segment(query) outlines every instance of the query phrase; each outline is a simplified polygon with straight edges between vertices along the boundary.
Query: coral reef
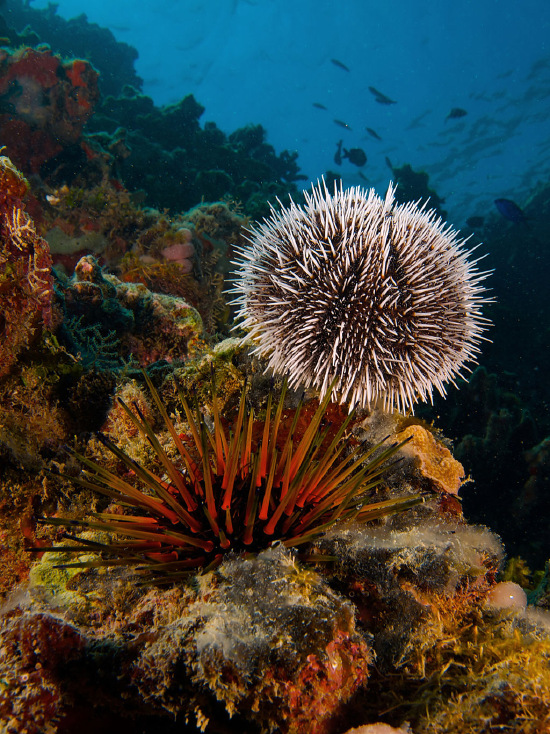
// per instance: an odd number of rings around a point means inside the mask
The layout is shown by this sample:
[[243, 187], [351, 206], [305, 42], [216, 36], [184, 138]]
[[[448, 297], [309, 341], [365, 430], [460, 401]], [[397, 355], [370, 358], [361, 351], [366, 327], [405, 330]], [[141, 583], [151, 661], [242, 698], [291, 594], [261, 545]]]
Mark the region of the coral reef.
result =
[[[225, 562], [212, 577], [202, 579], [196, 600], [186, 610], [186, 614], [157, 632], [154, 639], [134, 663], [132, 675], [145, 700], [151, 699], [176, 714], [182, 710], [178, 673], [181, 666], [194, 671], [194, 679], [221, 703], [230, 715], [238, 712], [248, 720], [260, 724], [262, 730], [272, 730], [276, 727], [283, 732], [309, 732], [321, 734], [330, 730], [330, 721], [339, 705], [346, 702], [358, 688], [365, 684], [372, 655], [368, 645], [356, 632], [352, 608], [329, 589], [318, 576], [297, 566], [288, 553], [279, 547], [259, 554], [255, 559]], [[209, 717], [209, 707], [201, 706], [205, 717]], [[159, 658], [164, 660], [164, 666], [158, 666]]]
[[[381, 711], [386, 712], [384, 720], [396, 726], [407, 720], [415, 733], [456, 732], [490, 732], [503, 725], [512, 733], [546, 731], [550, 690], [550, 618], [533, 611], [514, 608], [496, 609], [491, 599], [495, 575], [502, 552], [499, 540], [484, 529], [449, 523], [434, 526], [430, 520], [408, 525], [407, 530], [365, 529], [362, 533], [333, 531], [319, 546], [326, 552], [337, 552], [339, 556], [340, 589], [352, 597], [357, 609], [358, 627], [372, 633], [377, 662], [367, 688], [356, 696], [353, 718], [356, 722], [379, 721]], [[526, 663], [530, 669], [524, 679], [520, 671]]]
[[97, 73], [87, 61], [75, 59], [65, 63], [48, 49], [23, 48], [11, 53], [3, 48], [0, 53], [0, 123], [2, 130], [2, 139], [11, 158], [26, 174], [39, 173], [46, 176], [63, 167], [78, 167], [79, 161], [86, 158], [86, 151], [81, 144], [82, 129], [92, 114], [99, 96], [97, 86]]
[[215, 201], [227, 196], [242, 202], [244, 212], [257, 218], [269, 214], [268, 204], [288, 195], [299, 196], [295, 183], [305, 177], [299, 173], [297, 154], [284, 151], [278, 156], [273, 147], [266, 142], [266, 130], [259, 125], [243, 128], [227, 136], [212, 122], [207, 122], [202, 129], [198, 121], [204, 110], [191, 94], [175, 104], [156, 109], [151, 99], [127, 88], [122, 96], [105, 98], [88, 126], [91, 133], [101, 135], [105, 147], [120, 133], [120, 128], [125, 130], [125, 141], [129, 154], [118, 162], [117, 171], [122, 182], [131, 191], [147, 191], [147, 202], [154, 206], [176, 211], [196, 205], [200, 200]]
[[[4, 618], [0, 642], [3, 664], [3, 685], [0, 694], [0, 713], [3, 730], [8, 734], [34, 734], [55, 732], [65, 706], [70, 706], [70, 698], [64, 694], [59, 685], [59, 671], [69, 669], [82, 661], [83, 638], [75, 628], [61, 620], [49, 615], [36, 614], [29, 617], [8, 614]], [[5, 668], [5, 661], [9, 661], [9, 669]]]
[[90, 170], [87, 169], [88, 178], [82, 180], [82, 185], [65, 185], [55, 188], [44, 186], [38, 193], [43, 202], [41, 228], [45, 238], [49, 243], [53, 261], [58, 271], [71, 275], [79, 259], [87, 254], [100, 258], [101, 262], [112, 270], [116, 268], [121, 259], [150, 230], [159, 226], [160, 214], [141, 210], [133, 201], [129, 193], [107, 177], [107, 171], [101, 171], [101, 180], [96, 185], [90, 178]]
[[424, 507], [411, 522], [411, 516], [400, 519], [405, 524], [402, 528], [383, 527], [335, 529], [316, 542], [316, 550], [337, 558], [331, 569], [337, 576], [340, 591], [353, 598], [362, 627], [374, 636], [373, 647], [377, 655], [377, 669], [388, 671], [399, 665], [408, 648], [411, 636], [429, 613], [429, 598], [441, 595], [456, 603], [465, 595], [472, 593], [470, 587], [486, 593], [489, 583], [494, 580], [502, 554], [501, 543], [488, 530], [453, 520], [443, 520]]
[[397, 729], [386, 724], [382, 723], [375, 723], [362, 726], [348, 730], [345, 734], [410, 734], [410, 729], [407, 724]]
[[[26, 172], [32, 171], [53, 187], [75, 183], [86, 188], [101, 183], [101, 179], [111, 179], [144, 197], [150, 205], [176, 212], [195, 205], [202, 200], [215, 201], [227, 196], [242, 202], [248, 214], [257, 217], [268, 214], [268, 203], [291, 194], [299, 196], [294, 182], [307, 178], [298, 171], [297, 152], [284, 151], [278, 155], [266, 141], [266, 130], [260, 125], [250, 125], [227, 136], [212, 122], [198, 123], [204, 109], [190, 94], [176, 103], [158, 109], [150, 98], [141, 93], [142, 81], [132, 68], [138, 52], [126, 44], [116, 42], [111, 32], [88, 22], [84, 14], [67, 22], [59, 17], [53, 4], [44, 10], [35, 10], [17, 0], [13, 1], [3, 17], [0, 13], [0, 29], [16, 51], [3, 49], [0, 60], [0, 112], [4, 140], [13, 159]], [[65, 62], [40, 41], [44, 41], [69, 58]], [[87, 61], [71, 58], [80, 52]], [[13, 27], [26, 28], [18, 34]]]
[[244, 229], [248, 220], [226, 202], [215, 202], [211, 204], [201, 204], [171, 220], [161, 217], [151, 226], [139, 233], [129, 253], [123, 257], [116, 268], [123, 280], [129, 282], [140, 282], [155, 292], [182, 297], [199, 311], [206, 331], [210, 333], [227, 329], [229, 309], [225, 294], [225, 280], [231, 269], [231, 260], [237, 247], [241, 246], [244, 241]]
[[[550, 726], [548, 698], [550, 691], [550, 651], [548, 617], [538, 616], [534, 613], [505, 613], [494, 615], [489, 611], [482, 610], [472, 615], [472, 609], [455, 607], [450, 615], [448, 609], [439, 609], [438, 614], [429, 627], [419, 632], [424, 635], [424, 644], [417, 635], [411, 641], [411, 654], [408, 662], [416, 665], [424, 683], [418, 705], [428, 709], [429, 715], [422, 715], [417, 722], [411, 717], [414, 731], [420, 734], [439, 732], [446, 734], [458, 731], [468, 734], [489, 733], [505, 726], [507, 731], [519, 734], [534, 734], [548, 730]], [[426, 643], [433, 644], [437, 638], [435, 649], [427, 649]]]
[[[550, 436], [546, 282], [550, 187], [541, 185], [525, 205], [528, 227], [486, 216], [483, 232], [496, 300], [487, 311], [496, 325], [484, 353], [485, 362], [449, 401], [417, 409], [422, 418], [362, 410], [348, 417], [348, 405], [319, 405], [313, 391], [281, 393], [282, 383], [265, 375], [266, 360], [250, 354], [240, 339], [227, 339], [233, 315], [223, 292], [235, 284], [230, 262], [246, 245], [245, 230], [291, 194], [300, 210], [298, 153], [275, 152], [260, 124], [225, 134], [212, 122], [201, 122], [205, 109], [191, 95], [160, 109], [144, 94], [134, 67], [136, 51], [85, 19], [62, 20], [53, 4], [38, 11], [22, 0], [11, 0], [0, 9], [0, 121], [7, 157], [0, 157], [0, 729], [10, 734], [101, 731], [185, 733], [318, 734], [414, 732], [418, 734], [550, 732], [550, 573], [547, 526]], [[200, 550], [209, 569], [180, 566], [181, 578], [169, 574], [180, 524], [167, 522], [172, 511], [200, 521], [201, 533], [186, 528], [191, 541], [211, 541], [216, 549]], [[444, 214], [425, 174], [393, 166], [399, 201], [424, 200]], [[361, 458], [385, 439], [385, 446], [407, 440], [388, 467]], [[154, 536], [151, 510], [165, 512], [161, 538], [120, 536], [118, 526]], [[318, 481], [316, 504], [300, 506], [299, 490]], [[190, 511], [178, 489], [177, 481], [197, 492], [197, 508]], [[372, 485], [359, 502], [351, 490], [375, 468]], [[221, 485], [231, 464], [236, 468], [231, 502]], [[503, 535], [510, 558], [505, 568], [502, 543], [489, 529], [466, 522], [474, 522], [482, 522]], [[156, 564], [155, 582], [138, 567]], [[430, 422], [434, 417], [455, 448]]]
[[[483, 708], [485, 732], [504, 722], [513, 733], [544, 731], [550, 693], [550, 622], [540, 611], [495, 608], [491, 595], [503, 547], [487, 529], [442, 519], [425, 506], [380, 527], [353, 525], [331, 531], [317, 543], [318, 551], [332, 554], [333, 562], [322, 571], [306, 569], [280, 544], [255, 556], [226, 558], [216, 569], [195, 578], [192, 584], [165, 589], [137, 587], [126, 569], [59, 567], [59, 562], [71, 565], [71, 554], [45, 554], [32, 570], [27, 593], [14, 598], [2, 618], [0, 711], [3, 715], [58, 724], [100, 718], [106, 710], [119, 727], [137, 713], [154, 729], [169, 717], [185, 731], [231, 731], [333, 734], [374, 721], [416, 732], [480, 731], [477, 703]], [[80, 552], [85, 564], [101, 534], [87, 535], [89, 545]], [[81, 695], [83, 690], [93, 690], [93, 697]], [[42, 730], [29, 726], [29, 734]]]
[[21, 583], [27, 578], [32, 559], [26, 551], [26, 547], [35, 541], [34, 531], [36, 510], [47, 495], [46, 489], [35, 481], [35, 471], [25, 472], [15, 470], [6, 464], [3, 443], [4, 438], [2, 434], [0, 446], [0, 461], [2, 465], [2, 478], [0, 500], [0, 604]]
[[183, 298], [200, 312], [206, 332], [228, 329], [229, 309], [224, 292], [226, 278], [230, 271], [235, 248], [244, 242], [244, 228], [248, 222], [234, 202], [217, 202], [199, 205], [190, 210], [171, 217], [153, 210], [141, 209], [128, 192], [119, 188], [103, 171], [101, 183], [88, 188], [74, 185], [55, 188], [44, 186], [37, 192], [43, 203], [40, 220], [40, 229], [49, 244], [53, 262], [58, 273], [70, 276], [81, 258], [88, 255], [96, 257], [99, 263], [127, 283], [141, 283], [153, 292]]
[[[412, 433], [412, 450], [386, 474], [387, 487], [377, 493], [380, 502], [400, 491], [410, 497], [420, 487], [429, 494], [425, 502], [376, 524], [347, 523], [316, 537], [304, 557], [280, 543], [256, 554], [228, 555], [214, 569], [171, 587], [138, 585], [130, 567], [106, 568], [96, 554], [113, 543], [102, 528], [89, 526], [69, 551], [43, 552], [64, 526], [37, 529], [42, 547], [27, 584], [5, 607], [0, 635], [2, 649], [0, 711], [6, 722], [15, 716], [26, 723], [29, 734], [37, 734], [47, 725], [65, 728], [72, 722], [115, 722], [122, 732], [138, 712], [146, 732], [160, 726], [215, 733], [238, 729], [256, 734], [276, 730], [293, 734], [336, 734], [374, 721], [424, 734], [451, 731], [464, 719], [466, 731], [476, 731], [469, 707], [479, 700], [490, 727], [501, 721], [519, 733], [527, 715], [542, 724], [550, 690], [546, 677], [534, 676], [535, 667], [547, 671], [550, 640], [543, 618], [533, 617], [533, 611], [496, 608], [497, 572], [503, 553], [500, 541], [485, 528], [466, 525], [460, 515], [443, 512], [440, 496], [454, 497], [461, 474], [458, 464], [418, 419], [379, 415], [355, 417], [332, 405], [323, 426], [309, 433], [330, 444], [347, 421], [350, 447], [377, 442], [382, 435]], [[179, 367], [175, 373], [186, 386], [197, 385], [197, 400], [209, 410], [208, 425], [177, 408], [173, 373], [150, 371], [170, 406], [175, 434], [195, 456], [193, 472], [202, 465], [196, 449], [208, 445], [215, 457], [216, 435], [207, 427], [221, 424], [209, 383], [212, 362], [224, 377], [219, 393], [225, 419], [230, 416], [243, 381], [234, 362], [257, 374], [250, 387], [250, 399], [262, 421], [240, 420], [254, 444], [276, 417], [266, 409], [269, 391], [261, 367], [243, 359], [244, 350], [237, 340], [227, 340], [209, 354]], [[105, 426], [106, 439], [90, 441], [87, 450], [121, 479], [134, 485], [131, 474], [144, 465], [160, 477], [152, 462], [157, 452], [145, 427], [153, 426], [169, 464], [177, 459], [167, 422], [159, 431], [157, 393], [147, 394], [136, 381], [121, 385]], [[299, 399], [291, 394], [280, 416], [281, 456], [290, 430], [302, 437], [320, 420], [315, 402], [306, 401], [301, 412], [287, 406]], [[70, 496], [71, 517], [76, 519], [91, 505], [87, 486]], [[121, 476], [122, 454], [110, 455], [104, 445], [121, 440], [133, 459]], [[63, 470], [71, 482], [78, 478], [76, 465], [66, 458]], [[125, 517], [112, 504], [106, 510], [117, 523]], [[533, 675], [522, 682], [516, 672], [524, 665]], [[137, 420], [123, 404], [134, 404], [142, 417]], [[319, 564], [315, 570], [303, 566], [305, 556]], [[83, 481], [94, 483], [92, 463]], [[500, 662], [513, 674], [500, 676]], [[233, 431], [233, 442], [246, 434]], [[106, 504], [97, 502], [100, 517]]]
[[125, 283], [101, 269], [97, 261], [91, 256], [85, 256], [78, 262], [73, 275], [58, 292], [65, 316], [62, 338], [68, 350], [83, 360], [92, 360], [94, 367], [132, 358], [144, 366], [160, 360], [171, 361], [182, 361], [201, 347], [203, 331], [202, 321], [198, 313], [181, 298], [151, 292], [144, 286], [138, 283]]
[[[109, 707], [114, 714], [141, 712], [144, 716], [173, 717], [182, 724], [192, 711], [201, 730], [217, 727], [232, 716], [254, 731], [311, 732], [318, 734], [334, 730], [330, 723], [339, 709], [367, 679], [372, 653], [367, 642], [356, 632], [352, 605], [330, 590], [317, 574], [303, 570], [281, 546], [248, 560], [228, 560], [214, 572], [202, 577], [195, 591], [181, 589], [136, 591], [122, 575], [114, 582], [91, 569], [87, 574], [56, 576], [57, 593], [52, 595], [52, 572], [46, 568], [34, 573], [30, 586], [31, 599], [21, 600], [19, 606], [3, 616], [0, 637], [3, 687], [0, 691], [0, 712], [8, 724], [11, 717], [27, 727], [17, 730], [33, 734], [44, 731], [44, 726], [65, 725], [74, 716], [78, 722], [93, 707]], [[75, 680], [88, 687], [93, 684], [94, 698], [76, 697]], [[120, 689], [125, 691], [122, 703], [114, 703]], [[72, 620], [63, 622], [60, 613]]]
[[28, 470], [42, 466], [41, 452], [52, 450], [69, 435], [70, 427], [66, 409], [59, 405], [55, 389], [56, 380], [51, 378], [44, 369], [34, 365], [26, 366], [0, 382], [0, 452], [4, 458], [11, 459], [18, 465]]

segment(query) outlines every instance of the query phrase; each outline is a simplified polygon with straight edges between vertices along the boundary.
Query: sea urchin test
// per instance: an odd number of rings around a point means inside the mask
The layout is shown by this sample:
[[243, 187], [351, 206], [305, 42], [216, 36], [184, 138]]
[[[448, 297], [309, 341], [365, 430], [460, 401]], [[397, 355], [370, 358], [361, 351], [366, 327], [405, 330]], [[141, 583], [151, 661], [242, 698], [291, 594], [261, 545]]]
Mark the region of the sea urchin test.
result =
[[444, 395], [446, 382], [453, 382], [477, 356], [482, 335], [489, 322], [481, 314], [481, 305], [488, 300], [482, 283], [488, 273], [479, 271], [458, 233], [440, 219], [435, 212], [415, 203], [397, 204], [394, 196], [395, 188], [390, 184], [384, 200], [373, 190], [336, 188], [332, 196], [323, 181], [306, 194], [303, 208], [292, 202], [249, 231], [248, 245], [239, 251], [237, 284], [234, 289], [243, 327], [249, 331], [246, 340], [255, 342], [255, 353], [269, 358], [268, 369], [288, 376], [290, 386], [315, 387], [324, 395], [333, 383], [340, 401], [367, 407], [381, 400], [385, 409], [406, 411], [418, 400], [432, 399], [434, 387]]

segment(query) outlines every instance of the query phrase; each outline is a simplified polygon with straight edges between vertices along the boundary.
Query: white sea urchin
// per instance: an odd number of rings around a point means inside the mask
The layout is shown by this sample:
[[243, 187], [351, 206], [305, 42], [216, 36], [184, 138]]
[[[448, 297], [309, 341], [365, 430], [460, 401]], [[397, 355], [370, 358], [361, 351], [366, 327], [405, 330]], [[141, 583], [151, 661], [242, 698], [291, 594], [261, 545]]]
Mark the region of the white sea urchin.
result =
[[304, 208], [292, 202], [249, 231], [248, 245], [240, 250], [235, 291], [243, 328], [250, 330], [245, 340], [256, 342], [255, 353], [269, 357], [268, 369], [288, 375], [290, 386], [316, 387], [324, 394], [335, 379], [340, 402], [370, 406], [381, 397], [386, 409], [408, 410], [418, 399], [431, 399], [434, 386], [443, 395], [446, 387], [478, 353], [481, 335], [489, 322], [481, 316], [481, 305], [488, 300], [482, 282], [488, 273], [478, 271], [477, 261], [470, 261], [462, 239], [431, 210], [412, 202], [400, 206], [394, 200], [394, 187], [390, 184], [385, 199], [361, 188], [337, 189], [331, 196], [324, 181], [307, 194]]

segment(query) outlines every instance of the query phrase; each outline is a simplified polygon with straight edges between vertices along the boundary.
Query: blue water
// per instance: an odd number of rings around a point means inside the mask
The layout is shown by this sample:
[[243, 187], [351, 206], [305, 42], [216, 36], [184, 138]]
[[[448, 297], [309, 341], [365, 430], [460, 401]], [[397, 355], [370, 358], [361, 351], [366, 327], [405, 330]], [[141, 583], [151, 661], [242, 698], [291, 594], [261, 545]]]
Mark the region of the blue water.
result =
[[[449, 217], [459, 227], [472, 215], [496, 214], [493, 199], [506, 196], [523, 206], [539, 181], [549, 180], [550, 168], [550, 3], [545, 0], [446, 0], [386, 0], [345, 0], [337, 4], [326, 0], [177, 0], [141, 1], [59, 0], [58, 13], [67, 19], [85, 12], [89, 20], [110, 28], [116, 38], [138, 48], [137, 72], [144, 80], [144, 91], [159, 105], [174, 102], [191, 92], [206, 109], [201, 121], [213, 120], [226, 134], [248, 123], [262, 123], [277, 150], [298, 150], [302, 172], [314, 181], [329, 168], [342, 174], [345, 184], [373, 185], [382, 193], [392, 175], [384, 159], [387, 155], [394, 167], [407, 163], [430, 174], [430, 185], [444, 198]], [[363, 147], [369, 159], [360, 178], [356, 167], [345, 160], [340, 168], [333, 160], [339, 138], [347, 148]], [[376, 102], [368, 87], [373, 86], [397, 102], [387, 106]], [[452, 107], [468, 111], [464, 118], [445, 120]], [[364, 128], [374, 128], [383, 141], [374, 140]], [[347, 72], [331, 62], [333, 57], [351, 69]], [[47, 7], [47, 0], [32, 2], [32, 8]], [[352, 130], [340, 128], [333, 119], [343, 120]], [[327, 111], [313, 107], [314, 101], [327, 106]]]

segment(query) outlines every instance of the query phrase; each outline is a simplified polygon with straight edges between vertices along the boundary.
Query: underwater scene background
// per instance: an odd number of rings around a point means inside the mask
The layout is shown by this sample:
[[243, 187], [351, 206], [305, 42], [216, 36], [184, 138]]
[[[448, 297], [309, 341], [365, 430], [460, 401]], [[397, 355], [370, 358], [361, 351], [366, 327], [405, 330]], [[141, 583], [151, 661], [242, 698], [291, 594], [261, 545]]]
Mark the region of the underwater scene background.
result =
[[[549, 566], [550, 550], [550, 6], [541, 0], [437, 3], [257, 0], [78, 1], [4, 0], [0, 5], [0, 591], [2, 601], [0, 715], [6, 732], [171, 731], [315, 732], [322, 734], [397, 732], [550, 732]], [[418, 230], [441, 259], [420, 255], [412, 275], [438, 271], [418, 287], [436, 290], [443, 271], [467, 306], [442, 304], [465, 331], [468, 360], [450, 358], [445, 397], [411, 367], [413, 390], [388, 387], [389, 400], [365, 399], [349, 417], [342, 381], [332, 382], [344, 405], [324, 401], [331, 379], [302, 379], [294, 352], [279, 344], [270, 360], [269, 287], [280, 284], [288, 312], [301, 313], [294, 272], [282, 242], [316, 237], [354, 244], [340, 212], [357, 205], [361, 219], [399, 218], [398, 206], [412, 201], [435, 212]], [[369, 333], [364, 312], [347, 308], [333, 275], [335, 314]], [[452, 353], [450, 333], [428, 337], [439, 355]], [[396, 185], [395, 205], [381, 203], [391, 182]], [[353, 356], [344, 351], [340, 363], [355, 376]], [[339, 186], [364, 190], [338, 199]], [[322, 177], [328, 192], [312, 194]], [[382, 198], [366, 204], [370, 187]]]

